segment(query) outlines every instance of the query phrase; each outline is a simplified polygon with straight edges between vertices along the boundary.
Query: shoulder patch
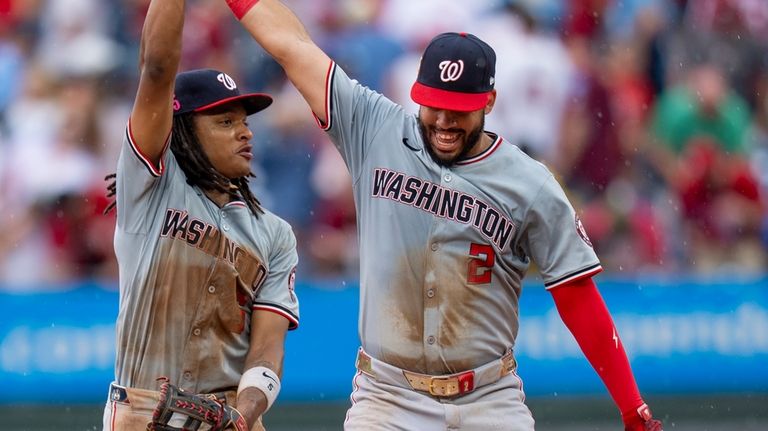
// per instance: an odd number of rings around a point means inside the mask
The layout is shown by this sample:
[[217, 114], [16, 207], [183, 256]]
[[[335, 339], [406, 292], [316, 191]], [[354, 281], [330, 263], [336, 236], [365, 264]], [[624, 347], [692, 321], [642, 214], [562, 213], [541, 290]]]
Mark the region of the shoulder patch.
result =
[[593, 245], [590, 240], [583, 225], [583, 224], [578, 215], [576, 215], [575, 218], [575, 223], [577, 232], [584, 242], [591, 247], [593, 247]]
[[296, 267], [295, 267], [293, 268], [292, 268], [291, 272], [288, 278], [288, 287], [291, 300], [294, 304], [297, 300], [297, 299], [295, 295], [295, 289], [296, 271]]

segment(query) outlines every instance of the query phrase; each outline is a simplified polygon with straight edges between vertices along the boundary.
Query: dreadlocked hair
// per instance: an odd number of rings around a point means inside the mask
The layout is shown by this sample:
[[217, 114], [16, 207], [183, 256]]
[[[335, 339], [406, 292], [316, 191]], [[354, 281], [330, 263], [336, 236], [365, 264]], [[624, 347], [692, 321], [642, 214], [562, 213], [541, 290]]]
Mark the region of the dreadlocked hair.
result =
[[[185, 174], [187, 184], [199, 187], [204, 190], [214, 190], [225, 193], [235, 199], [242, 199], [256, 218], [264, 212], [260, 202], [250, 190], [248, 178], [256, 176], [250, 171], [247, 176], [231, 179], [220, 174], [213, 166], [194, 132], [193, 113], [187, 113], [174, 117], [170, 147], [174, 154], [179, 165]], [[116, 196], [116, 174], [111, 174], [104, 178], [112, 181], [107, 187], [108, 192], [107, 197]], [[104, 211], [105, 215], [115, 206], [116, 201], [112, 201]]]

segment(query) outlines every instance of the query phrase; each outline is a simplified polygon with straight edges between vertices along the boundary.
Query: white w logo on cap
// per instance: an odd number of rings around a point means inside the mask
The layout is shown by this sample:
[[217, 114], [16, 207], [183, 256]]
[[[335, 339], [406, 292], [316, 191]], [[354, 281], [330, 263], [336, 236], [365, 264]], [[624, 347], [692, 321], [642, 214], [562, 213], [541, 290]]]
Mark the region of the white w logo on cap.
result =
[[230, 76], [225, 73], [219, 73], [217, 76], [217, 80], [221, 82], [228, 90], [233, 90], [237, 87], [235, 82]]
[[443, 82], [455, 81], [459, 79], [463, 73], [464, 65], [463, 60], [458, 60], [458, 62], [454, 62], [446, 60], [439, 63], [439, 67], [441, 71], [440, 78]]

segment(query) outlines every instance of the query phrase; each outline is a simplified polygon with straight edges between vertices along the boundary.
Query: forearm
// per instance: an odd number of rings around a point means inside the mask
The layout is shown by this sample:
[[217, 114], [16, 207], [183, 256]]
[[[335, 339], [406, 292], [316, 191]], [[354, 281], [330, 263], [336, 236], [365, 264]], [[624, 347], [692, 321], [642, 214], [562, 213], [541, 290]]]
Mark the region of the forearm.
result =
[[612, 398], [623, 415], [635, 411], [643, 403], [628, 360], [622, 344], [608, 310], [601, 296], [591, 279], [582, 279], [568, 285], [556, 288], [551, 291], [562, 320], [571, 332], [590, 363], [604, 383]]
[[160, 161], [172, 123], [172, 100], [175, 78], [181, 55], [181, 36], [183, 27], [185, 0], [153, 0], [150, 4], [142, 32], [139, 60], [140, 66], [140, 80], [131, 115], [131, 135], [140, 152], [157, 167]]
[[268, 394], [273, 402], [280, 390], [280, 379], [282, 372], [285, 334], [288, 327], [288, 320], [274, 313], [262, 311], [253, 313], [251, 327], [251, 345], [244, 364], [243, 374], [238, 390], [237, 408], [245, 417], [248, 424], [252, 426], [260, 416], [269, 409]]
[[282, 370], [284, 354], [284, 341], [288, 323], [286, 319], [276, 314], [262, 311], [263, 312], [255, 312], [254, 315], [251, 329], [253, 334], [251, 342], [251, 346], [247, 355], [244, 370], [259, 366], [268, 368], [275, 372], [278, 376], [282, 376]]
[[185, 0], [153, 0], [150, 4], [142, 32], [139, 61], [141, 73], [155, 79], [162, 78], [172, 82], [177, 71], [181, 55], [181, 42], [184, 19]]
[[[244, 389], [239, 393], [237, 403], [237, 408], [245, 417], [248, 424], [252, 426], [255, 421], [269, 409], [268, 401], [265, 392], [255, 387], [249, 387]], [[263, 367], [273, 371], [280, 378], [282, 374], [282, 351], [279, 359], [275, 356], [259, 358], [246, 364], [245, 370], [257, 369]]]
[[284, 66], [295, 60], [295, 54], [308, 44], [313, 44], [312, 40], [305, 27], [294, 13], [279, 0], [260, 0], [251, 6], [245, 14], [240, 19], [241, 24], [252, 36], [256, 42], [260, 45], [279, 63]]
[[312, 40], [305, 27], [294, 13], [278, 0], [227, 0], [228, 4], [245, 29], [249, 32], [256, 42], [282, 66], [288, 78], [302, 95], [314, 113], [324, 121], [326, 80], [331, 60]]

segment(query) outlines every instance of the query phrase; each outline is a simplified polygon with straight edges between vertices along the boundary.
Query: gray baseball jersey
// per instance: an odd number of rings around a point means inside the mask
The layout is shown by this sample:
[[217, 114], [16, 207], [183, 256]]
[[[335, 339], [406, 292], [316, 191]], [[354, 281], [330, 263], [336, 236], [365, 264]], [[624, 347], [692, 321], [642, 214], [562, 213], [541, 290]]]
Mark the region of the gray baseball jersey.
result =
[[424, 148], [416, 117], [381, 95], [351, 80], [338, 65], [331, 65], [326, 92], [326, 124], [321, 124], [338, 148], [352, 176], [357, 214], [360, 251], [360, 304], [359, 333], [364, 350], [372, 356], [400, 368], [435, 375], [461, 372], [497, 359], [514, 344], [518, 329], [518, 304], [522, 280], [532, 262], [536, 265], [547, 289], [601, 271], [600, 263], [565, 193], [546, 167], [525, 155], [522, 151], [499, 136], [485, 152], [446, 168], [434, 162]]
[[265, 310], [277, 313], [289, 320], [291, 329], [296, 328], [299, 320], [299, 304], [293, 290], [297, 257], [295, 237], [289, 224], [268, 211], [256, 218], [243, 202], [235, 201], [220, 208], [199, 189], [186, 183], [186, 177], [171, 151], [166, 151], [159, 166], [155, 166], [143, 156], [131, 138], [129, 123], [117, 167], [117, 225], [114, 243], [119, 266], [120, 302], [117, 330], [116, 382], [125, 386], [148, 389], [157, 389], [156, 377], [166, 376], [181, 388], [198, 393], [218, 391], [237, 387], [242, 373], [250, 338], [250, 318], [253, 310]]

